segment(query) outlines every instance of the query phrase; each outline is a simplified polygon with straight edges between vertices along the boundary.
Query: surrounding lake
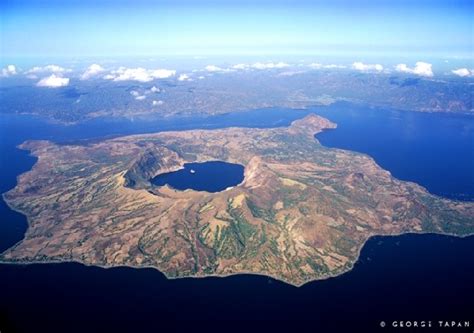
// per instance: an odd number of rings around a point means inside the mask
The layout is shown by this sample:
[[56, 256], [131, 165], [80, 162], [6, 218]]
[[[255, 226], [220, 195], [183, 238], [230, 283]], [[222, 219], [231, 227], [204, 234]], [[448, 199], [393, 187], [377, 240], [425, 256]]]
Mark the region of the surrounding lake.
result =
[[380, 110], [357, 106], [346, 103], [339, 103], [336, 107], [318, 108], [317, 113], [337, 123], [339, 128], [318, 134], [317, 138], [325, 146], [351, 150], [366, 153], [375, 159], [378, 164], [392, 173], [396, 178], [415, 182], [427, 188], [431, 193], [457, 200], [474, 200], [474, 117], [465, 115], [438, 114], [389, 110]]
[[[121, 268], [105, 269], [73, 263], [22, 265], [0, 265], [0, 332], [5, 333], [12, 331], [84, 332], [99, 331], [154, 331], [188, 329], [228, 329], [230, 324], [220, 324], [219, 320], [232, 320], [231, 328], [244, 330], [251, 326], [273, 331], [285, 328], [284, 320], [291, 320], [289, 332], [303, 327], [307, 331], [366, 331], [378, 329], [380, 321], [405, 320], [471, 320], [474, 307], [474, 261], [474, 237], [458, 238], [435, 235], [405, 235], [396, 237], [374, 237], [366, 244], [353, 270], [339, 277], [307, 284], [299, 289], [263, 276], [240, 275], [226, 278], [168, 280], [157, 270]], [[4, 192], [15, 186], [17, 176], [31, 168], [36, 159], [14, 147], [27, 139], [49, 139], [60, 143], [100, 137], [158, 131], [236, 126], [259, 127], [285, 126], [294, 120], [314, 111], [338, 123], [339, 128], [319, 134], [318, 139], [327, 146], [356, 150], [370, 155], [381, 165], [397, 177], [419, 183], [434, 193], [464, 199], [473, 198], [473, 117], [444, 114], [423, 114], [385, 110], [373, 110], [340, 103], [331, 107], [302, 110], [268, 109], [204, 118], [186, 118], [151, 121], [103, 120], [76, 126], [53, 125], [34, 118], [2, 115], [0, 119], [0, 166], [2, 177], [0, 191]], [[26, 220], [23, 215], [13, 212], [0, 200], [0, 252], [21, 240], [26, 229]], [[260, 323], [237, 324], [236, 320], [267, 320]]]
[[189, 189], [198, 191], [219, 192], [231, 187], [235, 186], [242, 182], [244, 178], [244, 168], [242, 165], [223, 162], [221, 161], [209, 161], [201, 163], [185, 163], [182, 169], [173, 172], [161, 174], [153, 178], [151, 182], [155, 185], [159, 186], [168, 185], [175, 189], [183, 191]]
[[[342, 332], [369, 332], [378, 330], [380, 321], [407, 320], [471, 320], [474, 306], [474, 270], [472, 266], [473, 238], [457, 239], [451, 237], [431, 235], [406, 235], [398, 237], [379, 237], [371, 239], [363, 249], [360, 260], [351, 272], [333, 279], [310, 283], [298, 288], [261, 276], [242, 275], [225, 278], [186, 279], [168, 280], [159, 272], [153, 269], [112, 268], [106, 269], [71, 263], [57, 264], [39, 264], [23, 266], [0, 265], [0, 280], [2, 285], [0, 301], [0, 320], [26, 332], [127, 332], [201, 331], [204, 327], [210, 330], [247, 332], [258, 327], [264, 332]], [[459, 329], [454, 332], [472, 332], [468, 330]], [[262, 321], [253, 324], [244, 321]], [[222, 323], [227, 319], [232, 323]], [[391, 332], [387, 329], [380, 332]]]

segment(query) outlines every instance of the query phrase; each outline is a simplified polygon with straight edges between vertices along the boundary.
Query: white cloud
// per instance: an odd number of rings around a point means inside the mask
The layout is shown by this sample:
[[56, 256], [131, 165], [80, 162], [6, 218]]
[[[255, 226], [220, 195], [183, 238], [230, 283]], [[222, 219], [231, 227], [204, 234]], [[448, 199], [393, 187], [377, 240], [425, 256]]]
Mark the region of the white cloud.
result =
[[66, 78], [53, 74], [48, 77], [46, 77], [40, 80], [37, 84], [37, 86], [42, 87], [47, 87], [54, 88], [66, 86], [69, 84], [69, 78]]
[[129, 68], [127, 68], [122, 67], [117, 70], [112, 72], [112, 74], [116, 74], [116, 76], [112, 78], [115, 81], [121, 81], [132, 80], [142, 82], [147, 82], [153, 80], [153, 79], [145, 69], [143, 68], [127, 69]]
[[247, 64], [240, 63], [242, 64], [237, 64], [232, 66], [233, 69], [242, 70], [248, 69], [250, 66]]
[[451, 72], [456, 75], [462, 77], [474, 76], [474, 70], [470, 70], [466, 68], [458, 68], [460, 69], [452, 70]]
[[160, 69], [156, 69], [158, 70], [153, 70], [151, 71], [151, 75], [153, 78], [160, 79], [168, 78], [174, 76], [176, 73], [176, 71], [174, 70]]
[[71, 70], [57, 65], [46, 65], [48, 66], [39, 67], [41, 66], [36, 66], [25, 72], [26, 74], [30, 74], [47, 73], [47, 72], [52, 73], [60, 74], [61, 73], [71, 72]]
[[81, 80], [86, 80], [90, 78], [95, 76], [104, 71], [104, 68], [97, 64], [91, 64], [81, 76]]
[[242, 63], [236, 64], [232, 66], [229, 68], [222, 68], [215, 65], [207, 65], [205, 68], [206, 71], [211, 72], [232, 72], [236, 70], [242, 70], [251, 69], [251, 68], [260, 70], [269, 69], [280, 69], [285, 68], [290, 66], [290, 65], [284, 62], [267, 62], [265, 63], [259, 62], [252, 64], [246, 64]]
[[7, 66], [1, 70], [1, 76], [5, 77], [9, 77], [9, 76], [17, 74], [16, 68], [15, 65], [9, 65]]
[[181, 74], [178, 78], [179, 81], [185, 81], [190, 80], [190, 77], [186, 74]]
[[343, 65], [332, 64], [326, 65], [325, 65], [318, 63], [312, 63], [307, 66], [313, 69], [342, 69], [347, 67]]
[[355, 62], [352, 64], [352, 68], [356, 70], [363, 71], [375, 71], [379, 72], [383, 71], [383, 66], [380, 64], [365, 64], [361, 62]]
[[323, 68], [323, 65], [319, 63], [312, 63], [307, 66], [314, 69], [319, 69]]
[[328, 64], [330, 65], [325, 65], [324, 68], [331, 69], [343, 69], [347, 67], [344, 65], [332, 64]]
[[263, 69], [267, 69], [282, 68], [289, 67], [289, 64], [282, 62], [275, 63], [271, 62], [265, 63], [258, 62], [251, 65], [252, 68], [263, 70]]
[[205, 67], [205, 71], [206, 70], [210, 72], [213, 72], [224, 71], [224, 69], [214, 65], [208, 65]]
[[401, 72], [413, 74], [422, 76], [433, 77], [432, 64], [424, 62], [420, 62], [416, 62], [415, 67], [411, 68], [409, 67], [405, 64], [399, 64], [395, 67], [396, 71]]
[[164, 102], [160, 100], [153, 100], [152, 103], [153, 106], [162, 105]]
[[153, 93], [159, 93], [161, 91], [158, 87], [154, 86], [149, 90]]
[[141, 94], [140, 92], [133, 90], [129, 92], [131, 93], [130, 94], [137, 100], [143, 100], [147, 97], [146, 96]]
[[151, 81], [155, 79], [159, 79], [168, 78], [176, 74], [175, 70], [160, 69], [152, 70], [148, 70], [144, 68], [132, 68], [120, 67], [104, 77], [104, 79], [110, 79], [116, 81], [132, 81], [147, 82]]

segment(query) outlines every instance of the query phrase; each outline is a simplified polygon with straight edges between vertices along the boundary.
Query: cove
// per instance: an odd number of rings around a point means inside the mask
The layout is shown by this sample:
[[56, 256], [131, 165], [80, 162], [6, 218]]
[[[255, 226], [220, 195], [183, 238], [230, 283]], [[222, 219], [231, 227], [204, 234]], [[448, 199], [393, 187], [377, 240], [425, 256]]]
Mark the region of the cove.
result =
[[190, 189], [198, 191], [215, 192], [219, 192], [224, 190], [229, 187], [235, 186], [242, 182], [244, 177], [244, 166], [237, 164], [228, 163], [221, 161], [209, 161], [201, 163], [186, 163], [182, 169], [172, 172], [161, 174], [151, 179], [151, 183], [158, 186], [168, 185], [173, 188], [179, 190], [185, 190]]

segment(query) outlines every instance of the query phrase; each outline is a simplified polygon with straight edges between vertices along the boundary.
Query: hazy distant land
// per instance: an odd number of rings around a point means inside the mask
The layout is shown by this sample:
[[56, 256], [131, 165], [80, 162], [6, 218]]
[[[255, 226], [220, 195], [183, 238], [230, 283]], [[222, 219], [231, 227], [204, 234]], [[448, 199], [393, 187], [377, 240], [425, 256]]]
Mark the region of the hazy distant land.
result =
[[[290, 108], [294, 109], [317, 105], [327, 105], [339, 101], [346, 101], [371, 107], [426, 112], [446, 112], [472, 114], [474, 109], [473, 104], [471, 79], [447, 77], [442, 79], [415, 77], [398, 73], [363, 73], [346, 70], [302, 70], [299, 66], [280, 69], [208, 72], [204, 70], [189, 74], [189, 80], [181, 81], [174, 77], [146, 82], [129, 81], [117, 82], [100, 79], [72, 80], [70, 86], [53, 89], [31, 86], [31, 80], [5, 81], [5, 86], [0, 89], [0, 113], [34, 115], [64, 124], [75, 123], [103, 117], [118, 117], [133, 118], [211, 115], [273, 107]], [[21, 86], [20, 90], [15, 88]]]

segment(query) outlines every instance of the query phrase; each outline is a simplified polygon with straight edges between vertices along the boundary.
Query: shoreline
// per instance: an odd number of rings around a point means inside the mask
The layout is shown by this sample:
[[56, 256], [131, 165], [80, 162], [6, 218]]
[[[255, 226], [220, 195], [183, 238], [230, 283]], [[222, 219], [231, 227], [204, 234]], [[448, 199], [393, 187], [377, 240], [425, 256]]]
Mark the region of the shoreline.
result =
[[[250, 108], [238, 108], [232, 111], [226, 111], [214, 113], [209, 113], [197, 112], [196, 115], [204, 118], [215, 116], [223, 116], [234, 113], [241, 113], [258, 110], [287, 109], [288, 111], [299, 110], [309, 110], [320, 107], [330, 107], [340, 103], [349, 103], [358, 106], [363, 106], [374, 109], [379, 109], [383, 110], [388, 109], [400, 112], [409, 112], [425, 114], [436, 114], [457, 115], [461, 116], [474, 117], [474, 110], [458, 111], [449, 111], [430, 109], [421, 109], [417, 110], [397, 108], [392, 106], [382, 105], [373, 105], [367, 102], [361, 100], [340, 98], [329, 104], [320, 104], [306, 103], [303, 105], [293, 106], [289, 105], [281, 106], [276, 105]], [[50, 124], [71, 127], [79, 125], [83, 125], [95, 121], [101, 121], [106, 119], [127, 120], [135, 117], [145, 119], [148, 117], [156, 117], [156, 113], [152, 112], [126, 113], [115, 115], [113, 113], [102, 115], [92, 114], [80, 120], [71, 121], [67, 121], [55, 118], [51, 116], [44, 116], [39, 113], [33, 113], [23, 112], [21, 113], [0, 113], [0, 117], [19, 116], [25, 116], [35, 118]], [[175, 118], [190, 118], [196, 116], [192, 114], [169, 113], [161, 116], [166, 119]]]
[[[242, 275], [248, 275], [269, 278], [293, 287], [298, 288], [302, 287], [310, 283], [314, 283], [342, 276], [352, 271], [357, 263], [360, 261], [361, 253], [371, 239], [378, 237], [394, 238], [406, 235], [423, 236], [438, 236], [463, 239], [470, 237], [474, 237], [474, 233], [464, 235], [460, 235], [445, 233], [423, 232], [403, 232], [398, 234], [378, 235], [373, 235], [369, 236], [359, 249], [357, 258], [350, 267], [349, 269], [341, 271], [340, 273], [323, 276], [319, 278], [308, 280], [300, 284], [295, 284], [280, 278], [262, 273], [258, 273], [249, 271], [244, 271], [226, 274], [215, 274], [180, 276], [169, 276], [155, 266], [147, 265], [143, 266], [121, 265], [114, 265], [92, 264], [82, 262], [78, 260], [55, 260], [33, 261], [26, 261], [24, 262], [4, 260], [0, 257], [0, 265], [18, 265], [18, 266], [41, 265], [68, 264], [66, 263], [78, 264], [87, 267], [97, 267], [103, 269], [126, 268], [137, 270], [144, 269], [152, 269], [157, 271], [164, 276], [167, 280], [190, 279], [220, 278], [224, 278]], [[0, 254], [1, 256], [4, 252]]]

